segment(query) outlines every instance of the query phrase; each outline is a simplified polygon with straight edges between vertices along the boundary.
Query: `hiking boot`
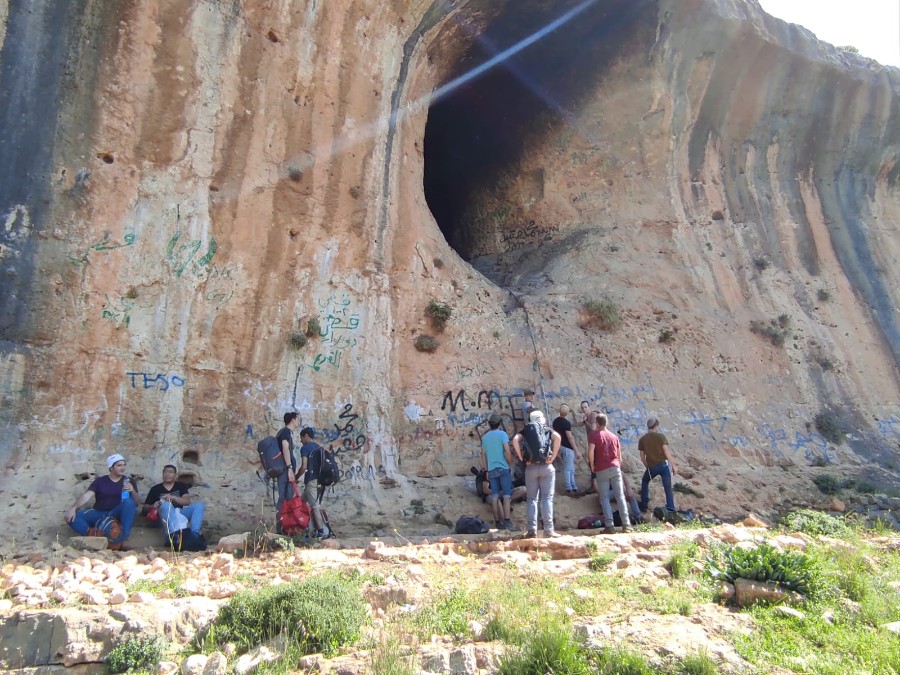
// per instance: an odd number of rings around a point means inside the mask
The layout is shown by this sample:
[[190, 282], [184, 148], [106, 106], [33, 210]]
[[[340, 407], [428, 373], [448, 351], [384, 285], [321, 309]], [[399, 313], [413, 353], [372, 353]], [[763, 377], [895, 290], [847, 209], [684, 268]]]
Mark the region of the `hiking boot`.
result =
[[602, 534], [613, 534], [616, 532], [615, 528], [611, 527], [605, 527], [602, 532]]
[[499, 530], [503, 530], [504, 529], [504, 525], [503, 521], [497, 520], [495, 520], [495, 529]]
[[536, 538], [536, 532], [534, 531], [528, 531], [524, 534], [523, 538], [526, 539], [531, 539]]
[[507, 519], [503, 521], [503, 529], [507, 531], [513, 531], [514, 527], [510, 519]]

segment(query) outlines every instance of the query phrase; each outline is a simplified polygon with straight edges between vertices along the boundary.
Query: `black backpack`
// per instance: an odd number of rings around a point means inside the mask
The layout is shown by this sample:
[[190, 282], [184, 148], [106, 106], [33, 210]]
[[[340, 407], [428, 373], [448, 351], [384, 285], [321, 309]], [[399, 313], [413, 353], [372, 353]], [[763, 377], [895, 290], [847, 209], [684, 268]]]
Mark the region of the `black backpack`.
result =
[[525, 442], [523, 453], [526, 462], [541, 464], [546, 462], [551, 453], [550, 433], [550, 429], [532, 422], [526, 425], [521, 434]]
[[257, 450], [263, 469], [270, 478], [276, 478], [283, 474], [287, 467], [282, 451], [276, 438], [269, 436], [260, 441], [257, 446]]
[[318, 476], [318, 484], [323, 487], [327, 487], [335, 485], [338, 481], [340, 477], [340, 470], [333, 452], [320, 446], [321, 458]]
[[207, 543], [202, 534], [194, 533], [191, 529], [188, 528], [175, 532], [169, 537], [169, 545], [172, 550], [177, 551], [203, 551], [207, 550]]
[[482, 534], [488, 532], [490, 528], [480, 517], [461, 516], [455, 524], [455, 533], [460, 534]]

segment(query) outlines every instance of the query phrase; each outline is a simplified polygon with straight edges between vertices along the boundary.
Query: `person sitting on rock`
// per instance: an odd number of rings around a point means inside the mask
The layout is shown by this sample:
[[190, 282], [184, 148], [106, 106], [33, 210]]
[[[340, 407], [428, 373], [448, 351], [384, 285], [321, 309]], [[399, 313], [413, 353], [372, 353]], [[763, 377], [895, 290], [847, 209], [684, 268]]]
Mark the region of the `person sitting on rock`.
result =
[[143, 506], [143, 512], [146, 516], [153, 508], [157, 509], [167, 541], [171, 539], [174, 534], [188, 528], [195, 534], [200, 535], [206, 505], [202, 502], [193, 502], [192, 497], [189, 493], [189, 485], [183, 482], [176, 481], [177, 469], [174, 465], [169, 464], [163, 467], [162, 476], [162, 483], [154, 485], [149, 491]]
[[[118, 548], [129, 539], [137, 513], [137, 504], [139, 497], [134, 480], [126, 475], [126, 463], [122, 454], [112, 454], [107, 459], [108, 475], [96, 478], [85, 492], [64, 515], [65, 522], [81, 536], [107, 536], [110, 548]], [[93, 499], [95, 504], [92, 509], [79, 510]]]

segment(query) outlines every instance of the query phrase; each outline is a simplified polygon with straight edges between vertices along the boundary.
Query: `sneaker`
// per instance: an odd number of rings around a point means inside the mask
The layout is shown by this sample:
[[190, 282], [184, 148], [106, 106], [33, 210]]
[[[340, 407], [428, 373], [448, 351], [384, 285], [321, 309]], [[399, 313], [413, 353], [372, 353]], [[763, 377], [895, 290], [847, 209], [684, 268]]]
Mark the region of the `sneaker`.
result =
[[324, 530], [318, 530], [314, 533], [313, 537], [317, 539], [326, 539], [330, 536], [329, 535], [328, 531], [323, 529]]
[[514, 527], [510, 519], [507, 519], [503, 521], [503, 526], [502, 524], [503, 529], [507, 530], [508, 531], [513, 531]]
[[602, 532], [602, 534], [612, 534], [616, 533], [616, 532], [615, 528], [611, 527], [606, 527]]
[[497, 520], [495, 520], [495, 526], [494, 524], [495, 529], [500, 530], [504, 529], [504, 525], [503, 521]]
[[528, 531], [524, 534], [523, 538], [527, 539], [531, 539], [536, 538], [536, 532], [534, 531]]
[[622, 532], [625, 533], [630, 533], [634, 531], [632, 527], [629, 525], [627, 525], [622, 527]]
[[562, 535], [554, 531], [550, 531], [544, 533], [545, 538], [558, 538], [562, 536]]

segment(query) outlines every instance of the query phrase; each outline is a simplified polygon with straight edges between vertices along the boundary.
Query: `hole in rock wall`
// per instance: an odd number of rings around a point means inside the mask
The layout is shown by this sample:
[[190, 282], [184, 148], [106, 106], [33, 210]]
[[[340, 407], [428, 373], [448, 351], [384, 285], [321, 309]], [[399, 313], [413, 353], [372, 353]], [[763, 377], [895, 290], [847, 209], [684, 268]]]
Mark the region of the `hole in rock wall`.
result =
[[199, 453], [194, 450], [187, 450], [182, 452], [182, 461], [194, 464], [199, 464]]
[[194, 473], [183, 472], [177, 476], [176, 481], [184, 483], [190, 487], [194, 487], [197, 483], [197, 479]]
[[[528, 213], [554, 188], [534, 154], [554, 148], [553, 138], [571, 134], [591, 134], [597, 131], [579, 120], [579, 110], [596, 92], [609, 65], [631, 49], [647, 50], [652, 43], [657, 23], [657, 3], [643, 0], [597, 0], [588, 2], [521, 0], [517, 2], [469, 3], [461, 14], [480, 17], [471, 21], [451, 15], [432, 45], [429, 56], [433, 63], [448, 64], [428, 113], [424, 143], [424, 192], [430, 209], [447, 242], [467, 261], [504, 252], [505, 233], [528, 223]], [[478, 74], [479, 67], [494, 60], [498, 63]], [[491, 277], [490, 269], [477, 267]]]

